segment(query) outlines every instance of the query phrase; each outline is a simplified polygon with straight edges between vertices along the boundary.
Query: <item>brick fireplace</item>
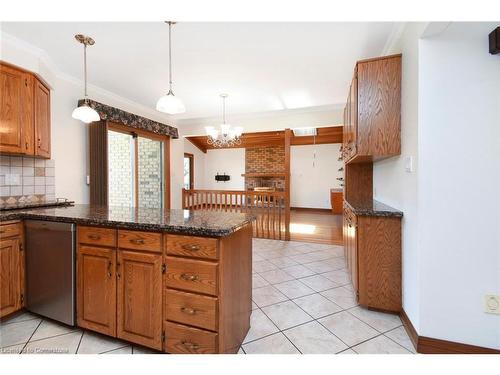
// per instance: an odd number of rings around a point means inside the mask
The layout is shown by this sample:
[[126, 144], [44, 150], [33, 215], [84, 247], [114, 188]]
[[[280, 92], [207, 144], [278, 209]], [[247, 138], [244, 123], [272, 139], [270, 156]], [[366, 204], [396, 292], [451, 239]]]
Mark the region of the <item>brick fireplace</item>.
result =
[[258, 187], [264, 187], [275, 188], [276, 191], [283, 191], [285, 186], [285, 180], [284, 176], [285, 170], [285, 150], [284, 146], [274, 146], [270, 147], [265, 147], [247, 148], [245, 152], [245, 190], [252, 190]]

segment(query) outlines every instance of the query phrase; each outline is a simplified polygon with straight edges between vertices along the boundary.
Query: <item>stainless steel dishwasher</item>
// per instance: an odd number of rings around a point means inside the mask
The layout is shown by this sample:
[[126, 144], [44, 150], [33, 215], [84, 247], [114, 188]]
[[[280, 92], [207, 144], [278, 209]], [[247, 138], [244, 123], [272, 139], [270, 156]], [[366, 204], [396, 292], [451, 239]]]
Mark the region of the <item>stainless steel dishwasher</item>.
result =
[[26, 255], [26, 309], [37, 314], [71, 325], [75, 325], [75, 265], [76, 261], [75, 244], [75, 224], [35, 220], [25, 220]]

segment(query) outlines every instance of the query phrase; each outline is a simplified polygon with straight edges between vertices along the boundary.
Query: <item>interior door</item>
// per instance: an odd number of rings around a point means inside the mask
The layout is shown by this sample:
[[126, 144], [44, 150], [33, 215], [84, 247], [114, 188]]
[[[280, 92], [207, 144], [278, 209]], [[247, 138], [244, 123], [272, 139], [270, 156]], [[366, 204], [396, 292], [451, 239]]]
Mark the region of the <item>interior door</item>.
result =
[[116, 336], [116, 277], [115, 273], [116, 265], [116, 250], [110, 249], [86, 246], [80, 246], [77, 253], [77, 322], [80, 327], [90, 329], [111, 336]]
[[0, 318], [21, 309], [21, 272], [19, 239], [15, 239], [1, 240], [0, 243]]
[[162, 255], [120, 250], [118, 250], [118, 266], [117, 270], [118, 286], [117, 321], [117, 337], [142, 345], [160, 350], [162, 350]]

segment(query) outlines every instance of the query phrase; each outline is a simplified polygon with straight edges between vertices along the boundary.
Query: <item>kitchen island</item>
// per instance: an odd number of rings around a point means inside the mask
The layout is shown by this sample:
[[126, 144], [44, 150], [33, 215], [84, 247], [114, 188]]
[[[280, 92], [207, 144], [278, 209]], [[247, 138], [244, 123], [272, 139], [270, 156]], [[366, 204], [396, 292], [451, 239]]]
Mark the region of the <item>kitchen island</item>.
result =
[[[2, 317], [23, 307], [24, 272], [23, 247], [24, 239], [23, 220], [39, 220], [76, 223], [76, 319], [79, 327], [170, 353], [236, 353], [249, 329], [251, 308], [252, 215], [237, 213], [214, 211], [165, 210], [140, 208], [76, 205], [68, 207], [57, 207], [4, 211], [0, 212], [0, 222], [2, 259], [6, 263], [10, 256], [9, 277], [2, 276], [1, 292], [13, 298], [2, 298]], [[22, 297], [16, 302], [16, 290]]]

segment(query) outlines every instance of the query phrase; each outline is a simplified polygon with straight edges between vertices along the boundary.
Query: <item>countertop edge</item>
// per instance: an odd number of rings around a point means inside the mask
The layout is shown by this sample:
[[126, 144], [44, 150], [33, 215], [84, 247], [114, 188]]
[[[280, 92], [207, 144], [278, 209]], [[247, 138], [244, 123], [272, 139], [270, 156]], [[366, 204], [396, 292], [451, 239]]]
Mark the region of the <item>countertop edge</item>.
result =
[[19, 220], [36, 220], [62, 222], [93, 226], [106, 227], [121, 229], [151, 231], [166, 233], [210, 237], [226, 237], [236, 232], [245, 226], [253, 222], [255, 218], [246, 220], [239, 224], [227, 229], [214, 229], [172, 226], [156, 224], [142, 223], [133, 223], [109, 220], [103, 221], [84, 218], [72, 218], [64, 216], [49, 216], [41, 214], [20, 212], [11, 212], [13, 213], [3, 214], [0, 218], [0, 222]]
[[346, 200], [345, 202], [353, 212], [355, 214], [358, 216], [369, 216], [388, 217], [392, 217], [403, 218], [403, 212], [392, 207], [380, 201], [374, 200], [375, 205], [380, 205], [381, 208], [357, 207], [353, 205]]

